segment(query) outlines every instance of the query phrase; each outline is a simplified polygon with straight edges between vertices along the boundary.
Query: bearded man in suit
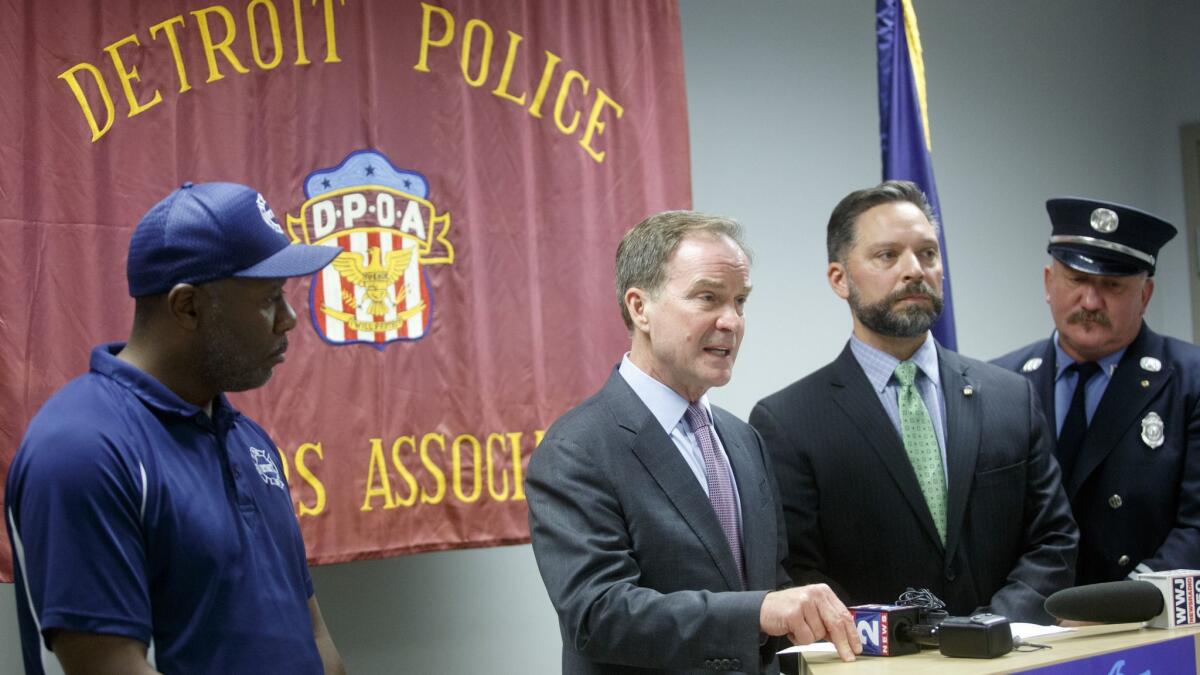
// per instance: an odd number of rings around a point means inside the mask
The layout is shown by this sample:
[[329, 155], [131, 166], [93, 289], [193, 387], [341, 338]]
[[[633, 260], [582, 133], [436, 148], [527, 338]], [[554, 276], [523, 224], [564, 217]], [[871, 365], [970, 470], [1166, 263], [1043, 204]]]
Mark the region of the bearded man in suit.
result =
[[847, 195], [834, 210], [828, 223], [828, 283], [850, 305], [853, 329], [849, 343], [834, 362], [759, 402], [749, 419], [765, 440], [778, 474], [789, 540], [786, 568], [796, 583], [827, 582], [847, 604], [894, 602], [908, 587], [925, 588], [943, 600], [952, 615], [991, 611], [1019, 621], [1052, 623], [1042, 604], [1047, 595], [1071, 585], [1078, 536], [1052, 455], [1053, 438], [1029, 383], [1000, 368], [958, 355], [938, 345], [929, 330], [942, 309], [942, 264], [934, 216], [921, 190], [912, 183], [891, 181]]
[[708, 401], [706, 391], [729, 381], [744, 331], [744, 307], [750, 292], [750, 262], [737, 222], [693, 212], [673, 211], [651, 216], [625, 235], [617, 251], [617, 296], [632, 346], [601, 390], [553, 423], [530, 460], [526, 484], [533, 548], [546, 588], [559, 616], [564, 673], [778, 672], [779, 635], [801, 644], [828, 638], [846, 661], [862, 650], [847, 609], [824, 584], [776, 591], [788, 581], [780, 565], [787, 546], [773, 475], [761, 440], [748, 425]]

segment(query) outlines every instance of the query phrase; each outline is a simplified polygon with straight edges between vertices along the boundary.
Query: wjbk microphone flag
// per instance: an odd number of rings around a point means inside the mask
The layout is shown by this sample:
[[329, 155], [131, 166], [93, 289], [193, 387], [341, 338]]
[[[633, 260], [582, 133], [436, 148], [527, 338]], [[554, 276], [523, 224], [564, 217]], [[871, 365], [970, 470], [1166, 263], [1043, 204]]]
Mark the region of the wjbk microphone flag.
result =
[[880, 126], [883, 172], [883, 180], [907, 180], [916, 183], [925, 193], [939, 223], [938, 235], [945, 275], [943, 284], [944, 310], [932, 329], [935, 338], [945, 347], [956, 351], [956, 334], [954, 324], [948, 256], [944, 238], [944, 226], [933, 172], [923, 59], [916, 17], [911, 0], [877, 0], [877, 38]]

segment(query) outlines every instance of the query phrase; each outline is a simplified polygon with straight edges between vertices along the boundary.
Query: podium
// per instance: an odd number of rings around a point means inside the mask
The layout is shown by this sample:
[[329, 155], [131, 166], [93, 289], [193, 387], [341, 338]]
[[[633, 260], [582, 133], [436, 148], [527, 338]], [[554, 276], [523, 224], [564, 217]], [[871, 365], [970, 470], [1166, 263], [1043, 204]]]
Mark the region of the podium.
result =
[[1033, 651], [1015, 651], [995, 659], [948, 658], [935, 649], [924, 649], [921, 653], [897, 657], [860, 657], [854, 663], [843, 663], [832, 653], [805, 653], [799, 662], [799, 675], [891, 675], [935, 673], [958, 673], [974, 675], [996, 675], [1012, 673], [1026, 673], [1030, 675], [1072, 675], [1081, 673], [1103, 675], [1140, 675], [1148, 671], [1154, 674], [1193, 675], [1200, 673], [1200, 626], [1170, 630], [1141, 628], [1141, 623], [1082, 627], [1071, 632], [1037, 638], [1031, 641], [1050, 647]]

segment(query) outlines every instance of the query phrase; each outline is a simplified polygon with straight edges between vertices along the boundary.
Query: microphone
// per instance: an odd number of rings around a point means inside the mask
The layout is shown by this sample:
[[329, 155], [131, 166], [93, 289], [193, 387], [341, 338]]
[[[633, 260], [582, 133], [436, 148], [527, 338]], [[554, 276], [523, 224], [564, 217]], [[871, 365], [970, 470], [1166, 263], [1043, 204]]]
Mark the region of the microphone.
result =
[[1147, 581], [1133, 580], [1125, 580], [1084, 585], [1057, 591], [1045, 600], [1045, 610], [1057, 619], [1106, 623], [1123, 623], [1148, 621], [1162, 612], [1164, 605], [1163, 598], [1157, 587]]
[[877, 656], [897, 656], [920, 652], [920, 644], [911, 640], [901, 640], [898, 633], [901, 629], [906, 631], [919, 622], [920, 616], [920, 608], [913, 606], [874, 604], [867, 604], [849, 607], [854, 616], [854, 623], [862, 644], [862, 654]]
[[921, 645], [937, 647], [943, 655], [951, 657], [996, 658], [1013, 650], [1013, 640], [1009, 623], [1005, 617], [991, 614], [980, 614], [969, 617], [951, 617], [930, 621], [922, 616], [922, 608], [913, 606], [868, 604], [850, 607], [863, 647], [863, 655], [898, 656], [919, 652]]
[[1200, 570], [1172, 570], [1168, 571], [1138, 574], [1139, 579], [1099, 583], [1061, 590], [1048, 597], [1045, 603], [1046, 612], [1059, 619], [1105, 623], [1149, 622], [1149, 627], [1168, 628], [1200, 624], [1197, 605], [1200, 600]]

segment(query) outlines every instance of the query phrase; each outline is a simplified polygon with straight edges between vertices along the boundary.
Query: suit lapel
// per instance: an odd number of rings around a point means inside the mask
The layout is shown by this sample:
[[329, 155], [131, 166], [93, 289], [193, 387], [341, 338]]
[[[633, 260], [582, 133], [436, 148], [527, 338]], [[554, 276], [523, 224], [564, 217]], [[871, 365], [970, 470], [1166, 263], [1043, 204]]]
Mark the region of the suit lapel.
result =
[[836, 361], [832, 381], [832, 398], [849, 418], [848, 428], [857, 429], [885, 468], [916, 515], [927, 535], [940, 547], [941, 541], [900, 436], [848, 344]]
[[742, 590], [742, 584], [722, 528], [710, 501], [678, 449], [649, 410], [619, 374], [615, 370], [605, 387], [611, 392], [609, 406], [618, 424], [635, 434], [631, 444], [631, 449], [687, 525], [701, 542], [731, 590]]
[[981, 407], [988, 392], [981, 392], [979, 382], [972, 378], [967, 365], [953, 352], [943, 349], [939, 344], [938, 348], [940, 376], [946, 413], [947, 509], [947, 558], [952, 558], [960, 537], [980, 447], [981, 431]]
[[[1138, 337], [1130, 344], [1118, 365], [1092, 418], [1072, 473], [1068, 478], [1066, 487], [1069, 498], [1073, 499], [1090, 474], [1100, 465], [1124, 435], [1128, 428], [1138, 420], [1149, 403], [1172, 377], [1172, 367], [1163, 359], [1163, 339], [1143, 325]], [[1143, 369], [1139, 362], [1146, 356], [1157, 358], [1162, 369], [1156, 373]], [[1141, 381], [1146, 381], [1148, 386], [1142, 387]]]

